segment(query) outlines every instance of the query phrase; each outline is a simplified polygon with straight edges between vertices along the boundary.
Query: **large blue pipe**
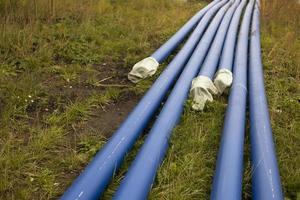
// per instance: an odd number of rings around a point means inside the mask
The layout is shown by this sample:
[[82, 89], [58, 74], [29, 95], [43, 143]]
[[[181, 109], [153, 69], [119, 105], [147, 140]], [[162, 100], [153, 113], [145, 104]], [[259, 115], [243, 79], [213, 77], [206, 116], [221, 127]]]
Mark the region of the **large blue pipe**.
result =
[[237, 9], [232, 18], [231, 23], [228, 30], [221, 55], [220, 57], [218, 70], [215, 75], [214, 80], [214, 84], [217, 88], [219, 94], [221, 94], [231, 86], [233, 78], [232, 73], [233, 64], [234, 58], [234, 54], [236, 46], [236, 42], [239, 24], [242, 13], [243, 10], [247, 2], [247, 1], [243, 0], [239, 7]]
[[221, 0], [216, 0], [211, 3], [201, 10], [194, 16], [177, 32], [165, 43], [150, 56], [155, 59], [158, 63], [162, 63], [173, 51], [177, 48], [191, 31], [194, 27], [195, 28], [201, 19], [205, 14], [208, 10], [218, 3]]
[[260, 20], [259, 5], [257, 2], [253, 15], [250, 48], [249, 84], [250, 124], [251, 157], [252, 165], [252, 200], [284, 200], [283, 196], [279, 172], [276, 157], [269, 115], [267, 102], [264, 85], [263, 69], [262, 64], [261, 57], [260, 34]]
[[217, 160], [217, 164], [212, 187], [211, 200], [237, 200], [241, 199], [243, 168], [243, 158], [245, 126], [246, 108], [247, 90], [248, 44], [248, 39], [252, 13], [254, 4], [254, 0], [250, 0], [246, 8], [241, 27], [238, 39], [237, 48], [234, 64], [234, 78], [233, 85], [230, 92], [228, 107], [226, 113], [222, 136], [221, 143]]
[[153, 183], [157, 171], [163, 159], [168, 148], [168, 142], [173, 129], [178, 122], [183, 111], [184, 102], [187, 98], [192, 79], [196, 76], [209, 48], [224, 15], [232, 3], [230, 2], [223, 6], [214, 18], [199, 43], [173, 89], [168, 99], [164, 105], [148, 136], [145, 141], [145, 142], [117, 191], [113, 199], [116, 200], [139, 200], [146, 199]]
[[[213, 101], [213, 95], [220, 93], [222, 89], [218, 89], [220, 84], [214, 84], [212, 81], [218, 66], [219, 59], [227, 32], [232, 18], [235, 11], [237, 7], [241, 8], [246, 4], [247, 0], [243, 0], [239, 7], [240, 0], [236, 0], [234, 5], [230, 8], [224, 17], [222, 22], [219, 28], [214, 41], [211, 46], [211, 49], [206, 57], [204, 62], [197, 77], [193, 80], [190, 92], [193, 100], [192, 108], [196, 110], [203, 110], [207, 101]], [[218, 76], [219, 80], [221, 78]], [[218, 73], [223, 75], [220, 72]], [[231, 72], [228, 73], [231, 75]]]
[[228, 0], [222, 0], [208, 11], [198, 25], [184, 46], [155, 82], [127, 118], [102, 149], [102, 150], [98, 152], [93, 160], [73, 183], [64, 194], [61, 199], [66, 200], [80, 199], [89, 200], [98, 199], [106, 188], [110, 181], [114, 173], [120, 166], [126, 154], [132, 147], [137, 139], [146, 127], [149, 121], [153, 116], [161, 104], [168, 91], [172, 86], [178, 77], [191, 55], [211, 19], [215, 14]]
[[232, 19], [225, 41], [220, 59], [219, 65], [219, 69], [227, 69], [230, 71], [232, 71], [234, 59], [234, 55], [236, 46], [236, 41], [237, 37], [236, 37], [238, 33], [238, 29], [242, 12], [246, 3], [246, 1], [243, 1], [237, 9]]
[[[202, 66], [198, 75], [202, 75], [211, 78], [209, 79], [213, 79], [217, 67], [224, 42], [232, 17], [240, 2], [240, 0], [236, 0], [232, 7], [230, 8], [224, 17], [216, 35], [216, 36], [209, 52]], [[243, 4], [245, 4], [247, 0], [243, 0], [243, 1], [240, 7], [243, 7]]]

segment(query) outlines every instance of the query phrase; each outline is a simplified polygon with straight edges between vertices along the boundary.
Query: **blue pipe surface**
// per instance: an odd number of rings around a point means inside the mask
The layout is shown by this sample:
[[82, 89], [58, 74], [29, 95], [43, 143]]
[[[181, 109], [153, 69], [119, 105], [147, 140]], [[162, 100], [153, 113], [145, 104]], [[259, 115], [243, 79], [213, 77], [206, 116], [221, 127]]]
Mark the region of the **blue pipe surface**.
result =
[[[232, 7], [229, 9], [224, 17], [220, 26], [218, 30], [215, 38], [202, 66], [200, 70], [199, 75], [207, 76], [212, 80], [216, 71], [222, 49], [224, 42], [232, 17], [240, 2], [240, 0], [236, 0]], [[243, 1], [246, 2], [246, 0]]]
[[238, 30], [239, 25], [241, 16], [247, 1], [243, 0], [240, 5], [237, 9], [231, 21], [226, 38], [224, 44], [222, 52], [219, 63], [219, 69], [227, 69], [230, 71], [232, 71], [234, 59], [234, 55], [236, 46], [236, 42], [237, 38]]
[[251, 152], [252, 172], [252, 200], [284, 200], [282, 189], [276, 156], [272, 133], [264, 84], [263, 70], [261, 57], [260, 34], [260, 19], [259, 6], [257, 3], [253, 15], [250, 48], [250, 56], [249, 79], [249, 87], [250, 131]]
[[250, 0], [246, 8], [241, 27], [238, 39], [236, 55], [234, 65], [234, 78], [233, 85], [230, 92], [228, 107], [226, 113], [220, 147], [216, 166], [211, 195], [211, 200], [237, 200], [241, 199], [242, 195], [243, 160], [245, 125], [246, 112], [247, 90], [248, 45], [248, 41], [251, 19], [254, 4], [254, 0]]
[[203, 61], [224, 15], [233, 2], [229, 2], [219, 10], [219, 11], [212, 21], [184, 69], [173, 89], [168, 99], [164, 105], [160, 113], [142, 147], [117, 191], [113, 199], [116, 200], [139, 200], [146, 199], [153, 183], [157, 171], [165, 155], [168, 148], [168, 142], [173, 129], [180, 119], [183, 109], [185, 100], [187, 99], [192, 79], [196, 76]]
[[120, 166], [126, 154], [132, 147], [137, 139], [146, 127], [148, 123], [160, 106], [169, 89], [171, 88], [187, 62], [206, 28], [210, 20], [214, 15], [228, 0], [223, 0], [209, 10], [200, 22], [182, 49], [154, 83], [138, 104], [102, 149], [96, 155], [92, 161], [73, 183], [64, 194], [61, 199], [66, 200], [80, 199], [89, 200], [98, 199], [103, 193], [110, 181], [114, 173]]
[[158, 63], [162, 63], [177, 47], [181, 44], [186, 37], [192, 30], [192, 29], [196, 27], [199, 22], [204, 15], [209, 10], [221, 0], [215, 0], [201, 10], [194, 16], [177, 32], [165, 43], [151, 55]]

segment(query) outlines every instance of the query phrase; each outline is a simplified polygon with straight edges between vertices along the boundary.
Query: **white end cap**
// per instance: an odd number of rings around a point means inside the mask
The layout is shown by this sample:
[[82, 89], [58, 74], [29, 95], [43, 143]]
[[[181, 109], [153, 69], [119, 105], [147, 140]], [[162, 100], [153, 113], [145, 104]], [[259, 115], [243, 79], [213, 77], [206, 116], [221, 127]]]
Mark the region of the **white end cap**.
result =
[[218, 93], [221, 94], [230, 87], [233, 81], [233, 76], [231, 71], [227, 69], [220, 69], [216, 74], [214, 81], [214, 83], [217, 89], [218, 89]]
[[213, 96], [211, 95], [216, 95], [218, 92], [217, 88], [214, 85], [212, 81], [209, 77], [203, 76], [199, 76], [193, 79], [191, 88], [190, 93], [193, 100], [192, 108], [195, 110], [199, 110], [201, 111], [204, 109], [206, 101], [207, 102], [208, 101], [212, 102], [213, 100]]
[[144, 79], [155, 74], [159, 65], [155, 58], [149, 57], [147, 57], [134, 65], [132, 69], [128, 75], [128, 79], [133, 82], [136, 83], [140, 81], [142, 79]]

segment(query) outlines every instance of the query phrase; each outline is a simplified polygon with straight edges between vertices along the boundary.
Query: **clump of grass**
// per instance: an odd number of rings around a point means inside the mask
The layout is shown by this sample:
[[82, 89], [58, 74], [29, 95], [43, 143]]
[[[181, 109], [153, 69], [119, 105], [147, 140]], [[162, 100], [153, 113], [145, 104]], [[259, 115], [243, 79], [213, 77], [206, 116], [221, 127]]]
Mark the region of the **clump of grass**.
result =
[[[0, 160], [1, 169], [6, 173], [1, 175], [1, 180], [0, 189], [2, 197], [9, 196], [19, 199], [24, 199], [35, 198], [39, 199], [50, 198], [58, 194], [62, 189], [57, 185], [61, 184], [60, 178], [65, 171], [72, 170], [72, 166], [76, 168], [79, 165], [88, 161], [95, 152], [103, 145], [105, 140], [104, 136], [82, 135], [77, 136], [78, 143], [72, 144], [73, 139], [72, 132], [70, 128], [88, 118], [93, 109], [98, 106], [104, 105], [117, 98], [119, 94], [119, 90], [113, 89], [109, 89], [105, 94], [101, 95], [98, 94], [92, 95], [84, 102], [78, 102], [68, 106], [64, 112], [60, 113], [54, 113], [45, 119], [45, 126], [27, 126], [26, 138], [17, 135], [7, 138], [2, 149], [2, 156]], [[60, 154], [63, 154], [67, 158], [62, 158]]]
[[95, 13], [93, 7], [96, 1], [91, 1], [79, 0], [81, 1], [69, 0], [62, 1], [54, 0], [14, 0], [12, 1], [6, 0], [0, 2], [0, 8], [1, 12], [0, 16], [1, 20], [10, 23], [16, 23], [24, 25], [38, 21], [42, 21], [47, 23], [52, 22], [58, 21], [66, 19], [77, 20], [82, 20], [83, 18], [87, 18], [91, 16]]
[[221, 103], [216, 102], [207, 109], [205, 113], [200, 113], [192, 111], [189, 106], [187, 107], [180, 124], [174, 132], [170, 144], [169, 152], [160, 170], [155, 184], [149, 199], [207, 199], [210, 191], [210, 186], [212, 179], [218, 146], [219, 142], [222, 123], [224, 116], [225, 106], [224, 101]]

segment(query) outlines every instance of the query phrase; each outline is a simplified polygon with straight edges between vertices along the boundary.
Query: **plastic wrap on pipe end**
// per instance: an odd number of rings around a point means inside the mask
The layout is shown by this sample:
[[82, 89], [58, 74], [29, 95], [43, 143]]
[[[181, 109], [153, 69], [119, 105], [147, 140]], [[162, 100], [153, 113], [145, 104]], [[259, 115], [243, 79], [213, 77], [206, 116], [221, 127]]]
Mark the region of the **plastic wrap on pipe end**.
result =
[[212, 102], [213, 100], [213, 95], [216, 95], [218, 92], [217, 88], [214, 85], [212, 81], [209, 77], [203, 76], [199, 76], [193, 79], [191, 88], [190, 92], [192, 100], [193, 98], [192, 108], [195, 110], [202, 111], [204, 108], [207, 101]]
[[136, 83], [143, 79], [144, 79], [151, 76], [155, 74], [159, 65], [155, 58], [151, 57], [148, 57], [144, 59], [135, 64], [132, 69], [128, 75], [128, 79], [134, 83]]
[[218, 95], [219, 93], [220, 95], [224, 92], [227, 92], [233, 81], [233, 76], [231, 71], [227, 69], [220, 69], [216, 74], [216, 76], [214, 80], [214, 84], [218, 91]]

